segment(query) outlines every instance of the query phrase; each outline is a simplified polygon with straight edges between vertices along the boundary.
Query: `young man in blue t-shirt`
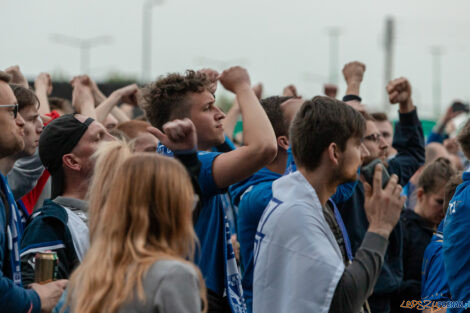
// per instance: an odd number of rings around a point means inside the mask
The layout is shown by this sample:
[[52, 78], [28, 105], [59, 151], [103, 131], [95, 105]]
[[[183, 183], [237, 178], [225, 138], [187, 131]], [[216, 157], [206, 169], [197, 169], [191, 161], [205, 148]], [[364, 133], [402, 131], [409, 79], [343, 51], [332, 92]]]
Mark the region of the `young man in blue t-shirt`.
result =
[[[277, 147], [274, 131], [266, 115], [250, 85], [250, 79], [246, 70], [240, 67], [232, 67], [219, 75], [214, 71], [199, 72], [187, 71], [184, 75], [170, 74], [149, 85], [144, 96], [145, 101], [144, 109], [151, 124], [161, 130], [164, 124], [175, 119], [190, 118], [196, 127], [199, 155], [201, 166], [199, 177], [202, 207], [195, 223], [195, 229], [201, 246], [195, 261], [201, 269], [208, 288], [209, 312], [244, 311], [233, 301], [228, 302], [227, 295], [230, 299], [233, 292], [232, 278], [227, 275], [227, 261], [229, 252], [226, 248], [226, 237], [225, 216], [220, 196], [227, 187], [248, 177], [273, 160], [276, 155]], [[221, 120], [226, 116], [215, 104], [214, 94], [217, 81], [236, 95], [241, 111], [244, 124], [244, 147], [225, 153], [205, 152], [211, 148], [225, 142], [224, 132]]]

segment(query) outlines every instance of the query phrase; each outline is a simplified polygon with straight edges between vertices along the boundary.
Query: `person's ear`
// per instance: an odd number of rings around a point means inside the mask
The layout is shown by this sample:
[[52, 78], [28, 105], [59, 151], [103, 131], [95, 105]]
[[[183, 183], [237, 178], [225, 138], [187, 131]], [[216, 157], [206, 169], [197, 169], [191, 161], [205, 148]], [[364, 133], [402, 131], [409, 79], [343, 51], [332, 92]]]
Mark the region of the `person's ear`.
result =
[[332, 142], [328, 147], [328, 155], [329, 159], [333, 164], [337, 166], [340, 162], [339, 161], [341, 154], [339, 147], [336, 143]]
[[285, 136], [280, 136], [278, 137], [277, 138], [277, 143], [279, 147], [285, 150], [287, 150], [289, 147], [289, 139]]
[[416, 192], [417, 197], [418, 201], [422, 201], [423, 200], [425, 195], [424, 191], [425, 190], [421, 187], [417, 189]]
[[67, 154], [63, 155], [62, 160], [63, 165], [68, 168], [75, 171], [80, 171], [81, 169], [81, 165], [78, 159], [74, 154], [70, 153], [71, 154]]

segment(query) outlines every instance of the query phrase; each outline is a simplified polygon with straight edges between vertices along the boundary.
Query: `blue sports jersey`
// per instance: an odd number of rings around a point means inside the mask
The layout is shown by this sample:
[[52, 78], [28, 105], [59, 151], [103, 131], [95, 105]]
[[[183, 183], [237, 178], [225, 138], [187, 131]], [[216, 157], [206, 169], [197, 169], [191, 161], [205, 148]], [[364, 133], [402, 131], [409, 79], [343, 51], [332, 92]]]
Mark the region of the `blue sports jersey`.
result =
[[444, 222], [442, 221], [439, 225], [437, 231], [433, 236], [424, 253], [422, 269], [422, 273], [421, 296], [423, 300], [440, 301], [450, 301], [450, 292], [445, 271], [442, 247], [443, 243], [443, 228]]
[[[466, 302], [470, 300], [470, 232], [470, 171], [463, 173], [463, 183], [458, 186], [453, 197], [449, 203], [446, 216], [444, 223], [444, 237], [443, 248], [445, 269], [453, 301], [461, 301]], [[464, 312], [463, 308], [459, 309], [449, 309], [448, 312]]]

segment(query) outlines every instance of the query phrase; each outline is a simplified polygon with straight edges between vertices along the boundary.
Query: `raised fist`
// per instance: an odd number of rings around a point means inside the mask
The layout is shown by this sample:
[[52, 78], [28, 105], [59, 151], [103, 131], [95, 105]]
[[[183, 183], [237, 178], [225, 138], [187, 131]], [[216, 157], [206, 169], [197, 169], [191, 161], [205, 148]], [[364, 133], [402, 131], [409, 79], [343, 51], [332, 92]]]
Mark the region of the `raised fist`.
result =
[[137, 85], [136, 84], [132, 84], [127, 86], [126, 86], [119, 89], [115, 91], [119, 97], [122, 102], [133, 105], [137, 105], [138, 104], [139, 94], [139, 89]]
[[362, 82], [364, 73], [366, 69], [365, 63], [364, 65], [363, 63], [356, 61], [348, 63], [343, 67], [342, 73], [347, 84], [351, 83], [352, 82], [358, 82], [358, 83]]
[[411, 86], [409, 82], [406, 78], [402, 77], [401, 78], [395, 79], [389, 82], [389, 83], [386, 88], [387, 91], [389, 95], [389, 99], [390, 103], [394, 104], [397, 103], [404, 104], [408, 102], [411, 98]]
[[21, 85], [26, 88], [29, 88], [29, 86], [28, 82], [22, 73], [18, 65], [13, 65], [15, 66], [11, 66], [6, 69], [5, 72], [12, 76], [12, 80], [11, 83], [17, 84]]
[[283, 96], [298, 98], [299, 98], [295, 85], [291, 84], [287, 86], [283, 89]]
[[336, 98], [337, 93], [338, 89], [338, 87], [336, 85], [332, 84], [325, 84], [324, 87], [324, 91], [325, 95], [332, 98]]
[[239, 66], [235, 66], [223, 71], [219, 78], [219, 80], [224, 87], [226, 89], [236, 94], [238, 92], [244, 88], [251, 88], [250, 78], [248, 72], [243, 68]]
[[164, 145], [173, 151], [190, 150], [197, 150], [197, 136], [195, 127], [191, 120], [185, 117], [183, 120], [176, 119], [172, 121], [168, 122], [163, 125], [163, 132], [158, 129], [154, 127], [148, 127], [148, 131], [152, 134]]
[[215, 70], [208, 68], [203, 69], [199, 70], [200, 73], [204, 73], [210, 82], [210, 86], [209, 88], [211, 92], [211, 93], [215, 93], [217, 88], [217, 82], [219, 77], [219, 73]]

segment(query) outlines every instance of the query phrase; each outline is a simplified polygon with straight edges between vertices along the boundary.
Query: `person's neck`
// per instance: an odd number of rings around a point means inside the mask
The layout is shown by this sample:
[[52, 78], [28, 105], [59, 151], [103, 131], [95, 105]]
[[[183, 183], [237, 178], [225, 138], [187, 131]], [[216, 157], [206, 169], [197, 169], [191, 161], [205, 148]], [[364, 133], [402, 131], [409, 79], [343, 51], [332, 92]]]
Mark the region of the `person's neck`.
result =
[[[78, 183], [76, 181], [72, 183], [67, 183], [64, 191], [61, 196], [64, 197], [85, 200], [87, 194], [88, 188], [88, 180], [85, 180]], [[72, 187], [67, 187], [67, 186], [71, 186]]]
[[337, 184], [331, 181], [331, 168], [326, 168], [325, 166], [321, 166], [313, 171], [309, 171], [301, 167], [298, 167], [298, 170], [306, 179], [315, 190], [322, 206], [325, 206], [328, 199], [336, 192]]
[[6, 156], [8, 157], [1, 158], [0, 161], [0, 172], [5, 176], [10, 172], [13, 167], [15, 162], [18, 159], [13, 156]]
[[279, 151], [276, 157], [271, 163], [266, 166], [266, 168], [273, 172], [280, 174], [284, 174], [286, 169], [287, 164], [288, 156], [284, 149], [282, 152], [278, 146], [278, 151]]

